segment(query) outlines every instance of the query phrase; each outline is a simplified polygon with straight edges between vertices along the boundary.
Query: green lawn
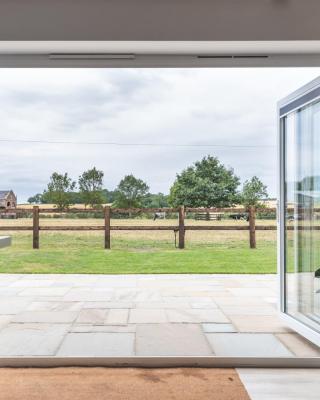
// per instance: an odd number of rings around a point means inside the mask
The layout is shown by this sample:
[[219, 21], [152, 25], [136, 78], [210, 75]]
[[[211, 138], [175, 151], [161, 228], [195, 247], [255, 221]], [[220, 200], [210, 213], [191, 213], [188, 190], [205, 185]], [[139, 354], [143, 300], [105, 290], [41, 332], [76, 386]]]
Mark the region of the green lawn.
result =
[[[31, 234], [25, 232], [17, 233], [12, 233], [13, 245], [9, 248], [0, 250], [0, 273], [92, 273], [119, 274], [126, 273], [130, 274], [139, 273], [257, 273], [276, 273], [276, 243], [273, 236], [268, 240], [257, 240], [258, 248], [254, 250], [248, 249], [248, 240], [241, 235], [237, 241], [234, 237], [227, 240], [217, 240], [213, 237], [202, 241], [196, 240], [187, 240], [185, 250], [175, 249], [172, 237], [162, 237], [156, 240], [146, 234], [141, 237], [135, 237], [131, 235], [118, 235], [112, 239], [112, 250], [104, 250], [102, 234], [81, 232], [69, 233], [41, 233], [41, 247], [38, 251], [31, 248]], [[219, 231], [214, 233], [219, 236]]]

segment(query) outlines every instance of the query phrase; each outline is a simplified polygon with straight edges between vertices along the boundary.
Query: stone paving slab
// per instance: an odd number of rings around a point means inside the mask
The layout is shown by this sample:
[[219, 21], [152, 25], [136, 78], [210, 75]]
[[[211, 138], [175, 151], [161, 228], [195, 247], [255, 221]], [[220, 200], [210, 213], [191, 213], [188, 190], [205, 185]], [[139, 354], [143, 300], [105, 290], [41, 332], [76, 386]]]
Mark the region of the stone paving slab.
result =
[[1, 274], [0, 284], [0, 355], [94, 356], [171, 355], [208, 355], [213, 354], [264, 355], [268, 349], [268, 355], [318, 356], [320, 350], [286, 327], [277, 317], [276, 300], [277, 280], [275, 275], [138, 275], [53, 275]]
[[66, 295], [63, 298], [64, 301], [80, 301], [89, 302], [100, 301], [98, 302], [105, 301], [109, 301], [111, 300], [113, 295], [113, 291], [108, 289], [102, 290], [104, 289], [99, 288], [94, 290], [93, 288], [72, 288], [72, 289], [68, 291]]
[[20, 313], [13, 317], [12, 321], [16, 323], [49, 323], [53, 324], [66, 323], [74, 322], [78, 315], [78, 312], [68, 311], [51, 311], [53, 312], [45, 311], [25, 311], [27, 312]]
[[0, 286], [0, 297], [3, 298], [7, 298], [11, 297], [13, 298], [17, 296], [21, 293], [22, 289], [20, 288], [15, 288], [2, 286], [1, 288]]
[[233, 287], [235, 288], [230, 288], [229, 290], [234, 296], [239, 297], [257, 297], [261, 298], [263, 296], [269, 296], [271, 292], [273, 294], [273, 290], [269, 288], [258, 287], [248, 288], [244, 287], [238, 288], [240, 287]]
[[281, 321], [278, 316], [270, 316], [266, 315], [260, 316], [261, 315], [249, 316], [244, 314], [240, 316], [238, 315], [229, 315], [229, 317], [234, 326], [238, 329], [239, 332], [247, 332], [264, 333], [268, 332], [275, 333], [282, 333], [291, 332], [293, 331], [289, 328]]
[[90, 333], [70, 333], [66, 335], [57, 353], [57, 356], [75, 357], [76, 356], [84, 357], [89, 356], [94, 357], [98, 356], [102, 357], [125, 356], [134, 356], [134, 339], [135, 335], [132, 333], [118, 333], [92, 332]]
[[268, 316], [273, 315], [277, 315], [277, 310], [271, 305], [254, 306], [250, 305], [244, 306], [221, 306], [220, 304], [220, 309], [227, 315], [235, 316], [238, 315], [244, 315], [249, 316], [253, 315], [257, 316], [268, 315]]
[[274, 335], [293, 353], [299, 357], [320, 357], [320, 348], [305, 340], [299, 335], [295, 333], [282, 333]]
[[135, 308], [137, 307], [134, 302], [124, 301], [112, 301], [98, 302], [88, 301], [90, 302], [85, 302], [83, 306], [83, 309], [92, 308], [98, 308], [115, 309], [119, 308], [120, 309], [126, 309]]
[[189, 303], [186, 301], [174, 300], [170, 300], [172, 301], [168, 301], [156, 302], [158, 301], [150, 302], [136, 302], [135, 304], [135, 308], [140, 309], [173, 309], [180, 308], [184, 309], [185, 308], [189, 308]]
[[191, 308], [196, 309], [214, 309], [219, 307], [211, 300], [210, 302], [201, 302], [195, 301], [197, 302], [191, 301], [190, 304]]
[[[27, 307], [27, 311], [79, 311], [83, 309], [83, 302], [74, 302], [52, 301], [32, 301]], [[0, 306], [0, 311], [1, 309], [1, 304]]]
[[178, 323], [195, 323], [208, 322], [225, 323], [229, 322], [228, 318], [221, 311], [217, 309], [188, 309], [184, 310], [180, 309], [179, 310], [175, 309], [176, 310], [166, 310], [169, 322]]
[[99, 308], [93, 309], [95, 308], [91, 308], [89, 309], [85, 309], [81, 310], [76, 320], [77, 325], [78, 324], [92, 324], [94, 325], [99, 324], [103, 324], [107, 316], [108, 312], [108, 310]]
[[221, 323], [203, 323], [202, 326], [204, 333], [233, 333], [237, 332], [236, 328], [231, 324]]
[[156, 323], [165, 323], [169, 320], [167, 320], [167, 316], [165, 310], [153, 309], [131, 309], [130, 312], [129, 319], [129, 323], [151, 323], [149, 324]]
[[219, 296], [214, 299], [216, 303], [219, 307], [223, 307], [224, 306], [226, 307], [231, 306], [229, 307], [235, 306], [239, 307], [244, 306], [253, 306], [255, 307], [269, 305], [273, 301], [275, 305], [276, 303], [276, 297], [269, 297], [271, 298], [261, 297], [237, 297], [237, 299], [235, 302], [235, 296], [229, 293], [228, 296]]
[[213, 352], [203, 334], [200, 326], [195, 324], [137, 324], [136, 343], [136, 356], [143, 356], [153, 355], [157, 356], [206, 356], [213, 355]]
[[10, 324], [9, 326], [0, 331], [0, 356], [51, 356], [55, 355], [61, 342], [67, 333], [69, 328], [69, 325], [55, 324]]
[[70, 289], [69, 288], [61, 287], [38, 287], [34, 288], [32, 287], [28, 287], [30, 288], [26, 288], [19, 293], [20, 296], [62, 296], [66, 294]]
[[105, 321], [105, 324], [116, 325], [126, 325], [128, 322], [129, 314], [129, 310], [127, 309], [110, 309], [108, 312], [107, 317]]
[[113, 300], [118, 301], [131, 301], [138, 302], [157, 301], [161, 301], [162, 299], [161, 294], [156, 291], [149, 290], [127, 289], [119, 289], [114, 292]]
[[73, 324], [69, 331], [69, 332], [78, 333], [102, 332], [119, 333], [135, 333], [136, 331], [136, 325], [134, 324], [122, 325], [99, 325]]
[[53, 286], [56, 282], [55, 280], [51, 279], [44, 279], [40, 280], [32, 279], [25, 278], [27, 279], [22, 278], [17, 281], [15, 281], [8, 286], [13, 287], [31, 288], [44, 287], [48, 287]]
[[290, 357], [294, 355], [272, 334], [256, 334], [234, 333], [211, 333], [206, 335], [213, 350], [217, 356], [242, 357], [270, 357], [271, 355], [275, 357]]
[[9, 298], [5, 298], [1, 299], [0, 304], [0, 315], [7, 314], [7, 315], [12, 314], [16, 314], [25, 310], [30, 304], [32, 300], [33, 299], [28, 299], [13, 297]]

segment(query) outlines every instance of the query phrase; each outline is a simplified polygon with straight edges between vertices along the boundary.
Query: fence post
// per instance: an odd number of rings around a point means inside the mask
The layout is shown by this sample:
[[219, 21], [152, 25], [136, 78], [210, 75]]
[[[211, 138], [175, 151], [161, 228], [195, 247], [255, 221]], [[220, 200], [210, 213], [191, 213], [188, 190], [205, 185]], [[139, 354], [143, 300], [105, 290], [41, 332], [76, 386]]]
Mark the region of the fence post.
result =
[[106, 206], [104, 209], [105, 230], [105, 249], [110, 249], [111, 247], [111, 232], [110, 225], [111, 211], [109, 206]]
[[33, 209], [33, 249], [39, 249], [39, 206], [34, 206]]
[[256, 239], [255, 228], [255, 224], [256, 212], [255, 207], [251, 206], [249, 208], [249, 231], [250, 243], [250, 247], [251, 249], [255, 249], [256, 247]]
[[179, 209], [179, 249], [184, 249], [185, 247], [185, 227], [184, 222], [185, 214], [185, 210], [184, 206], [180, 206]]

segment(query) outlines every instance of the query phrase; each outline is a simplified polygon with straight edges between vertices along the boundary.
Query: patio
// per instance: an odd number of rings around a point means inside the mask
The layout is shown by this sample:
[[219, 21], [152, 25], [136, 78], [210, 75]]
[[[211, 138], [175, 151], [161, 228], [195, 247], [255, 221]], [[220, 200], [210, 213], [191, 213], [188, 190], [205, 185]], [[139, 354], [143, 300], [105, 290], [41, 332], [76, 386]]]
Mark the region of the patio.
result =
[[279, 320], [276, 307], [277, 295], [277, 275], [27, 275], [2, 274], [0, 282], [0, 356], [51, 356], [63, 357], [84, 356], [124, 357], [139, 356], [219, 356], [296, 357], [311, 357], [320, 356], [319, 349], [288, 328]]

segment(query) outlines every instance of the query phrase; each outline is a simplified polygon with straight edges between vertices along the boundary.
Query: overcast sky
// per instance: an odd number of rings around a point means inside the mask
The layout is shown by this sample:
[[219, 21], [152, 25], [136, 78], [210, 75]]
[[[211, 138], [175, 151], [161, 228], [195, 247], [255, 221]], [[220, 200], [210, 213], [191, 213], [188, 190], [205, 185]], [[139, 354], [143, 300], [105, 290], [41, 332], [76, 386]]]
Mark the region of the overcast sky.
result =
[[[75, 180], [85, 170], [94, 166], [105, 172], [105, 188], [114, 189], [124, 175], [132, 173], [148, 183], [152, 192], [168, 192], [177, 172], [208, 154], [216, 156], [227, 166], [233, 167], [242, 182], [256, 174], [267, 184], [270, 196], [276, 195], [276, 137], [277, 133], [276, 104], [278, 100], [320, 74], [320, 69], [294, 69], [70, 69], [1, 69], [0, 79], [0, 189], [12, 189], [17, 193], [19, 202], [24, 202], [31, 195], [44, 190], [52, 172], [68, 172]], [[4, 139], [85, 142], [115, 142], [121, 144], [159, 144], [154, 146], [30, 143], [13, 143], [2, 141]], [[247, 145], [260, 147], [229, 147]], [[210, 144], [227, 146], [223, 147], [207, 146]], [[178, 147], [182, 144], [198, 146]]]

